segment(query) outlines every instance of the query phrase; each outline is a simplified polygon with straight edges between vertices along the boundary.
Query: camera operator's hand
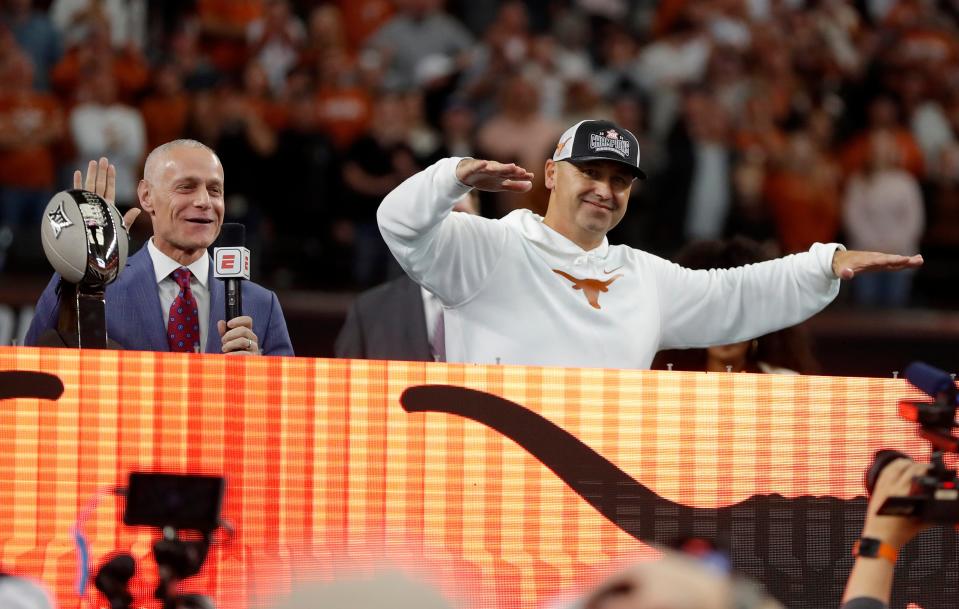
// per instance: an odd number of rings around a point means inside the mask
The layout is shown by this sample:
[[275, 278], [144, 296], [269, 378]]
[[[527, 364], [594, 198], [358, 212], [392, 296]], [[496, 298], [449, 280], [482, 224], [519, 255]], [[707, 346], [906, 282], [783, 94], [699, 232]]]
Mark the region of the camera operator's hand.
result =
[[898, 516], [881, 516], [876, 513], [888, 497], [895, 496], [904, 496], [909, 494], [913, 477], [922, 476], [928, 469], [930, 465], [916, 462], [909, 459], [899, 458], [884, 467], [876, 483], [867, 511], [862, 536], [878, 539], [892, 546], [898, 551], [914, 537], [930, 525], [918, 519]]
[[[929, 468], [928, 464], [916, 463], [906, 457], [889, 462], [881, 471], [869, 502], [861, 537], [874, 539], [889, 546], [897, 553], [914, 537], [930, 525], [917, 519], [898, 516], [883, 516], [876, 513], [888, 497], [909, 495], [913, 477], [923, 475]], [[861, 599], [851, 604], [849, 609], [866, 599], [876, 599], [861, 605], [873, 607], [876, 600], [888, 606], [890, 597], [895, 564], [892, 560], [881, 555], [874, 557], [858, 556], [848, 580], [843, 598], [844, 605], [855, 599]]]

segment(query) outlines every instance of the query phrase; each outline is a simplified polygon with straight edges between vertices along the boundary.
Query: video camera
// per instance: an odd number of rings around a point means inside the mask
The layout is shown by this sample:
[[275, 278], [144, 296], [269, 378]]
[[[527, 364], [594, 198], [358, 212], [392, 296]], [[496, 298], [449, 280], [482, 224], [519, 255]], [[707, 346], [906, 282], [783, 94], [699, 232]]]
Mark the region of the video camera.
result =
[[[161, 528], [162, 538], [152, 545], [160, 580], [154, 596], [162, 602], [163, 609], [208, 609], [213, 607], [212, 601], [201, 595], [176, 595], [176, 586], [179, 581], [198, 573], [207, 555], [212, 534], [220, 525], [220, 512], [225, 486], [224, 477], [182, 474], [131, 472], [125, 493], [127, 501], [122, 521], [129, 526], [145, 526]], [[135, 561], [130, 554], [118, 554], [101, 566], [96, 576], [95, 585], [107, 598], [112, 609], [129, 609], [132, 598], [127, 589], [135, 570]], [[199, 533], [200, 539], [187, 541], [180, 538], [180, 531], [191, 530]]]
[[[945, 466], [944, 457], [945, 452], [959, 453], [959, 438], [952, 432], [957, 426], [955, 418], [959, 400], [954, 380], [948, 373], [920, 362], [915, 362], [906, 367], [903, 375], [913, 385], [935, 399], [931, 402], [899, 401], [898, 410], [901, 417], [919, 424], [918, 434], [930, 443], [932, 450], [929, 469], [924, 475], [913, 478], [909, 495], [889, 497], [878, 510], [878, 514], [912, 517], [928, 522], [954, 524], [959, 522], [959, 481], [956, 470]], [[896, 459], [910, 457], [898, 451], [880, 449], [866, 474], [864, 482], [870, 495], [883, 468]]]

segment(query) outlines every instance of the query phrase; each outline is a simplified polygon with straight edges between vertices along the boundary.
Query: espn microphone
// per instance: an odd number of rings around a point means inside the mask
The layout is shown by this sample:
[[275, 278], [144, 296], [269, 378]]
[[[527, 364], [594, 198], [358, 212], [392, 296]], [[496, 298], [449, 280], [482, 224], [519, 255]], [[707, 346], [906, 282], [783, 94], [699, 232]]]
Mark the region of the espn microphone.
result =
[[242, 224], [234, 223], [223, 223], [214, 251], [214, 276], [224, 281], [225, 295], [225, 320], [228, 321], [242, 315], [242, 295], [241, 290], [242, 280], [250, 280], [250, 252], [245, 246], [245, 228]]

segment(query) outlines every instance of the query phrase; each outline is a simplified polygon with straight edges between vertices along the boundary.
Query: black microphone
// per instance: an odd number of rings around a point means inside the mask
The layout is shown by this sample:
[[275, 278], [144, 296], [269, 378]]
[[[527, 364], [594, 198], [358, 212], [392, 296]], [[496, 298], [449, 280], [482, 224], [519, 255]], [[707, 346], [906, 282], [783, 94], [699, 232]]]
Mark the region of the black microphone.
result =
[[242, 281], [250, 279], [250, 252], [245, 246], [245, 226], [237, 223], [224, 223], [214, 248], [214, 277], [224, 280], [225, 296], [225, 320], [228, 321], [242, 315]]

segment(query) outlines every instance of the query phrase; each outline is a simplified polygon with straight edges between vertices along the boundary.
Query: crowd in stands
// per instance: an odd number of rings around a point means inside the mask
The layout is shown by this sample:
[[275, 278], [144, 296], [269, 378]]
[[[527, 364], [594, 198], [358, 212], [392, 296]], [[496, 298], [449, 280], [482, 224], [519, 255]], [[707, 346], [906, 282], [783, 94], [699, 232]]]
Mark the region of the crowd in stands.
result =
[[[135, 187], [145, 155], [154, 146], [178, 137], [193, 137], [216, 149], [226, 170], [227, 220], [245, 222], [260, 281], [275, 288], [366, 288], [399, 271], [376, 229], [374, 211], [384, 195], [413, 173], [446, 155], [473, 156], [518, 163], [539, 175], [562, 130], [582, 118], [610, 118], [638, 135], [648, 182], [634, 188], [630, 211], [610, 239], [670, 257], [688, 241], [746, 235], [782, 254], [805, 250], [814, 242], [842, 241], [853, 248], [926, 256], [921, 283], [913, 286], [911, 273], [879, 274], [853, 283], [857, 302], [872, 306], [942, 305], [954, 280], [959, 239], [959, 12], [954, 3], [919, 0], [525, 0], [1, 0], [0, 7], [0, 264], [46, 272], [36, 235], [40, 212], [53, 193], [67, 186], [72, 169], [104, 154], [118, 167], [117, 202], [122, 208], [136, 203]], [[495, 218], [521, 205], [542, 213], [548, 194], [537, 179], [529, 194], [485, 196], [481, 213]], [[133, 233], [141, 243], [150, 233], [143, 217]]]

